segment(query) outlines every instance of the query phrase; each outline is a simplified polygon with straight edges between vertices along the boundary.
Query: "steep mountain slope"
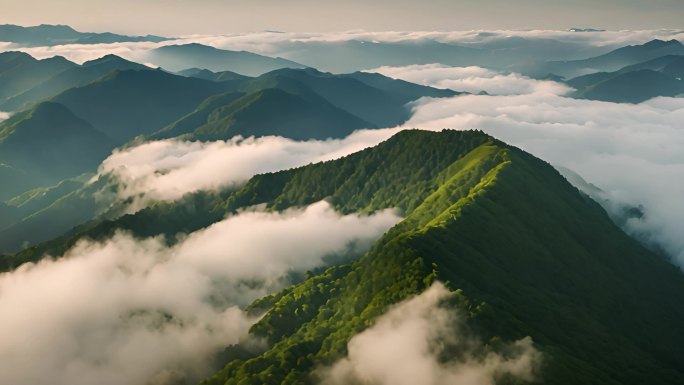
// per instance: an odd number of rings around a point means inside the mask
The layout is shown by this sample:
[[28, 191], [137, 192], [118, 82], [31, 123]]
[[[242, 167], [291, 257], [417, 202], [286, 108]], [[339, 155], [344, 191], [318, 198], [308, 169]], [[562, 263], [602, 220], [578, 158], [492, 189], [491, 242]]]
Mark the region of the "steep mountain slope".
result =
[[36, 182], [41, 183], [40, 181], [36, 181], [35, 177], [18, 168], [8, 164], [0, 163], [0, 182], [0, 202], [13, 197], [35, 186]]
[[46, 181], [56, 182], [66, 177], [74, 176], [93, 169], [109, 154], [114, 145], [112, 140], [75, 115], [64, 106], [56, 103], [45, 102], [28, 111], [14, 115], [9, 119], [0, 123], [0, 162], [9, 164], [37, 177], [38, 183]]
[[141, 41], [160, 42], [168, 39], [162, 37], [149, 35], [145, 36], [127, 36], [108, 33], [87, 33], [79, 32], [68, 26], [64, 25], [51, 25], [45, 24], [27, 27], [15, 25], [6, 24], [0, 26], [0, 41], [12, 42], [27, 46], [57, 45], [74, 43], [79, 44], [91, 44], [121, 42], [136, 42]]
[[0, 230], [1, 230], [10, 225], [14, 223], [19, 219], [20, 219], [21, 215], [19, 211], [16, 207], [8, 205], [4, 203], [0, 202]]
[[[268, 339], [272, 347], [253, 358], [233, 360], [207, 384], [286, 383], [310, 383], [309, 373], [318, 365], [332, 362], [345, 352], [346, 342], [390, 305], [424, 289], [434, 278], [446, 281], [470, 300], [472, 324], [485, 335], [506, 340], [531, 335], [546, 356], [541, 378], [547, 383], [631, 384], [650, 383], [678, 383], [684, 379], [682, 338], [684, 311], [672, 293], [684, 293], [684, 277], [681, 271], [642, 247], [616, 227], [596, 203], [584, 197], [547, 164], [519, 150], [490, 139], [477, 143], [485, 135], [474, 133], [401, 133], [377, 148], [339, 160], [287, 172], [255, 177], [245, 188], [228, 200], [228, 206], [239, 200], [243, 204], [266, 203], [277, 209], [305, 203], [327, 196], [343, 212], [398, 206], [405, 210], [407, 218], [378, 241], [369, 253], [350, 265], [334, 267], [288, 290], [255, 303], [254, 308], [272, 308], [251, 331]], [[420, 181], [411, 176], [427, 170], [410, 161], [420, 149], [430, 148], [432, 156], [446, 161], [448, 150], [458, 154], [455, 161], [442, 166], [437, 174]]]
[[591, 58], [580, 60], [556, 62], [549, 62], [545, 69], [546, 72], [550, 72], [567, 77], [573, 77], [593, 72], [611, 72], [616, 71], [623, 67], [644, 62], [668, 55], [684, 55], [684, 45], [680, 42], [676, 40], [664, 41], [656, 39], [641, 45], [632, 45], [620, 48], [603, 55]]
[[70, 88], [83, 86], [100, 78], [116, 70], [142, 70], [148, 68], [140, 64], [129, 61], [114, 55], [107, 55], [102, 58], [86, 62], [79, 66], [70, 67], [62, 72], [28, 90], [9, 99], [0, 105], [0, 109], [10, 111], [18, 110], [30, 103], [52, 97]]
[[[26, 207], [18, 206], [21, 216], [0, 231], [0, 251], [11, 253], [33, 244], [51, 239], [67, 232], [75, 226], [88, 221], [106, 211], [109, 201], [105, 199], [98, 199], [98, 194], [107, 194], [106, 183], [85, 184], [76, 180], [71, 183], [67, 180], [55, 186], [29, 191], [14, 199], [9, 202], [30, 198]], [[35, 194], [41, 194], [41, 189], [45, 194], [42, 198], [33, 196]], [[35, 210], [31, 210], [33, 205]]]
[[38, 60], [23, 52], [5, 52], [0, 54], [0, 104], [9, 98], [26, 91], [46, 81], [55, 75], [63, 71], [76, 66], [77, 65], [59, 56], [42, 60]]
[[230, 71], [249, 76], [257, 76], [270, 71], [281, 68], [305, 68], [304, 65], [280, 58], [272, 58], [245, 51], [235, 51], [223, 50], [201, 44], [194, 43], [182, 45], [171, 45], [158, 48], [146, 53], [145, 60], [172, 71], [179, 71], [191, 68], [201, 68], [213, 71]]
[[[25, 192], [0, 205], [5, 207], [10, 216], [4, 218], [0, 227], [0, 250], [7, 252], [15, 252], [28, 244], [43, 241], [59, 235], [77, 225], [94, 217], [98, 212], [93, 190], [85, 186], [92, 174], [84, 174], [77, 177], [64, 180], [53, 186], [36, 188]], [[78, 194], [79, 190], [88, 192], [88, 194]]]
[[335, 138], [341, 138], [351, 134], [354, 130], [364, 128], [373, 128], [373, 125], [349, 113], [334, 106], [321, 97], [312, 96], [305, 99], [282, 90], [273, 88], [259, 91], [247, 95], [230, 104], [214, 110], [208, 118], [207, 123], [193, 131], [192, 137], [197, 139], [208, 140], [233, 137], [237, 135], [248, 136], [260, 136], [277, 135], [299, 140]]
[[69, 89], [51, 100], [63, 104], [80, 117], [88, 121], [96, 128], [113, 138], [118, 145], [126, 142], [138, 135], [149, 134], [162, 128], [191, 111], [209, 96], [225, 92], [228, 87], [220, 83], [174, 75], [158, 70], [146, 70], [116, 71], [96, 82], [80, 87]]
[[558, 384], [672, 384], [684, 382], [684, 311], [680, 299], [684, 292], [684, 276], [681, 271], [625, 235], [607, 216], [600, 206], [575, 189], [551, 165], [479, 132], [440, 132], [404, 131], [376, 147], [337, 160], [255, 177], [239, 190], [197, 194], [177, 204], [161, 204], [114, 221], [95, 221], [57, 239], [4, 260], [6, 268], [40, 258], [44, 250], [58, 253], [84, 235], [98, 239], [111, 235], [117, 229], [127, 229], [142, 237], [161, 233], [169, 235], [200, 229], [230, 213], [260, 203], [275, 211], [327, 199], [341, 212], [369, 212], [390, 207], [402, 209], [405, 219], [381, 237], [367, 254], [351, 264], [332, 267], [322, 273], [312, 273], [305, 282], [253, 303], [252, 312], [268, 311], [252, 329], [254, 335], [264, 337], [270, 346], [259, 353], [232, 346], [226, 352], [227, 366], [205, 383], [210, 384], [266, 384], [309, 383], [311, 370], [344, 356], [349, 338], [368, 327], [389, 306], [420, 292], [437, 278], [460, 292], [471, 326], [492, 345], [530, 335], [545, 357], [540, 375], [543, 382]]
[[[446, 97], [459, 94], [453, 91], [437, 89], [390, 78], [378, 74], [364, 73], [337, 75], [320, 72], [314, 69], [280, 69], [255, 78], [236, 77], [229, 73], [230, 79], [221, 82], [235, 91], [210, 97], [191, 113], [159, 131], [148, 136], [147, 139], [161, 139], [184, 135], [206, 139], [226, 139], [236, 134], [257, 136], [271, 134], [301, 139], [341, 137], [359, 128], [387, 127], [403, 123], [411, 115], [406, 104], [421, 97]], [[187, 73], [201, 73], [203, 77], [212, 77], [211, 73], [195, 70]], [[276, 98], [287, 104], [288, 108], [277, 105]]]
[[265, 88], [277, 87], [294, 94], [302, 94], [301, 87], [303, 86], [323, 97], [336, 106], [380, 127], [387, 127], [399, 124], [408, 119], [410, 113], [405, 104], [424, 96], [439, 97], [455, 96], [457, 92], [426, 87], [384, 77], [380, 78], [376, 75], [361, 75], [357, 74], [343, 75], [336, 75], [311, 69], [299, 70], [283, 69], [268, 73], [251, 81], [244, 86], [244, 90], [253, 91]]

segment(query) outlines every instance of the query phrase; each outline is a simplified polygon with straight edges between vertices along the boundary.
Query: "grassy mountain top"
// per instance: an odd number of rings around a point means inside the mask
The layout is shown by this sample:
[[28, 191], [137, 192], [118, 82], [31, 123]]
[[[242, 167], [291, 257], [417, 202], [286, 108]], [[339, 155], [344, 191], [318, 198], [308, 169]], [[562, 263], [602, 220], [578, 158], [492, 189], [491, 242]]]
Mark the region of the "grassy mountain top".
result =
[[[389, 305], [419, 293], [435, 279], [447, 281], [452, 289], [460, 289], [470, 309], [472, 325], [492, 341], [517, 339], [530, 334], [546, 356], [542, 373], [544, 382], [564, 384], [587, 383], [675, 383], [684, 379], [681, 345], [684, 311], [672, 293], [684, 293], [684, 277], [678, 269], [643, 248], [614, 225], [598, 205], [582, 195], [548, 164], [480, 133], [454, 133], [403, 132], [377, 147], [340, 160], [257, 177], [227, 201], [253, 204], [261, 201], [279, 209], [327, 196], [342, 211], [364, 211], [396, 206], [405, 210], [406, 219], [384, 235], [366, 255], [350, 265], [333, 267], [301, 284], [255, 303], [253, 307], [270, 309], [251, 332], [270, 341], [269, 349], [251, 358], [232, 360], [206, 384], [309, 383], [312, 369], [339, 359], [346, 351], [347, 340], [370, 325]], [[424, 168], [412, 157], [418, 149], [435, 148], [432, 167]], [[453, 148], [453, 159], [441, 151]], [[435, 175], [424, 174], [430, 169], [439, 169]]]

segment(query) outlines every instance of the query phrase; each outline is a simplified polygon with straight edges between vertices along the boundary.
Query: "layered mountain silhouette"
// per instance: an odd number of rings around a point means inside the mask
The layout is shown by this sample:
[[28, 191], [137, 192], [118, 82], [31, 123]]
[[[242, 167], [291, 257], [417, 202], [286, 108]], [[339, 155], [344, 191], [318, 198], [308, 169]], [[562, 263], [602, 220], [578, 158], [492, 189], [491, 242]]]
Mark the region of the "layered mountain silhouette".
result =
[[115, 140], [117, 144], [123, 144], [136, 136], [150, 133], [162, 128], [184, 114], [190, 112], [201, 102], [208, 97], [225, 91], [226, 87], [220, 83], [173, 75], [160, 70], [118, 71], [87, 85], [70, 89], [58, 95], [50, 100], [64, 105], [77, 115], [89, 122], [96, 128]]
[[22, 52], [5, 52], [0, 54], [0, 103], [4, 103], [8, 99], [26, 91], [43, 83], [52, 77], [66, 70], [75, 66], [75, 64], [59, 56], [42, 60], [38, 60], [27, 54]]
[[0, 123], [0, 162], [10, 165], [34, 177], [36, 188], [47, 181], [53, 183], [69, 176], [76, 175], [91, 169], [105, 158], [114, 146], [114, 141], [85, 121], [76, 116], [64, 106], [56, 103], [44, 102], [29, 110], [15, 115]]
[[684, 55], [668, 55], [641, 63], [630, 65], [613, 72], [599, 72], [570, 79], [567, 83], [577, 90], [572, 96], [583, 98], [615, 102], [622, 102], [639, 103], [654, 97], [663, 96], [672, 97], [684, 94], [684, 82], [681, 77], [684, 72]]
[[79, 32], [68, 26], [64, 25], [53, 25], [45, 24], [27, 27], [8, 24], [0, 25], [0, 41], [11, 42], [26, 46], [50, 46], [68, 44], [96, 44], [122, 42], [159, 42], [169, 40], [166, 38], [152, 35], [142, 36], [128, 36], [109, 33], [89, 33]]
[[613, 72], [627, 66], [645, 62], [651, 60], [670, 55], [684, 55], [684, 45], [680, 42], [676, 40], [665, 41], [656, 39], [641, 45], [632, 45], [620, 48], [599, 56], [581, 60], [550, 62], [544, 68], [545, 73], [552, 73], [567, 77], [574, 77], [595, 72]]
[[[3, 201], [36, 188], [50, 188], [50, 196], [55, 196], [49, 204], [42, 204], [32, 212], [28, 211], [32, 205], [24, 205], [21, 216], [6, 223], [6, 229], [0, 232], [0, 250], [15, 251], [24, 245], [44, 241], [88, 220], [101, 213], [93, 197], [99, 191], [92, 186], [81, 186], [75, 191], [48, 187], [85, 173], [95, 172], [100, 162], [118, 146], [146, 140], [177, 138], [196, 140], [228, 139], [238, 135], [245, 136], [279, 135], [297, 140], [343, 138], [358, 129], [392, 126], [403, 123], [409, 116], [408, 102], [424, 97], [443, 97], [455, 95], [454, 91], [431, 88], [367, 73], [335, 75], [310, 69], [281, 69], [253, 78], [229, 72], [216, 73], [202, 70], [185, 71], [183, 76], [155, 70], [110, 55], [81, 65], [71, 63], [69, 67], [11, 100], [17, 104], [36, 105], [13, 115], [11, 119], [0, 123], [9, 149], [0, 155], [1, 171]], [[75, 87], [59, 92], [72, 82]], [[22, 201], [18, 196], [13, 202]], [[57, 96], [45, 97], [58, 92]]]
[[74, 65], [56, 74], [50, 78], [38, 84], [33, 87], [10, 98], [0, 105], [0, 109], [12, 111], [19, 110], [28, 106], [34, 102], [48, 99], [62, 92], [72, 88], [86, 85], [116, 70], [141, 70], [150, 68], [143, 65], [129, 61], [115, 55], [107, 55], [103, 57], [92, 61], [87, 61], [81, 65]]
[[422, 97], [446, 97], [456, 95], [454, 91], [437, 89], [406, 82], [371, 73], [359, 73], [336, 75], [311, 69], [280, 69], [255, 78], [239, 78], [231, 75], [231, 79], [219, 81], [232, 87], [233, 91], [208, 98], [196, 110], [148, 137], [148, 139], [163, 139], [183, 135], [187, 138], [206, 139], [225, 139], [236, 135], [251, 136], [277, 135], [298, 139], [310, 139], [341, 138], [360, 128], [388, 127], [400, 124], [410, 117], [406, 104]]
[[280, 58], [273, 58], [245, 51], [234, 51], [224, 50], [196, 43], [180, 45], [169, 45], [152, 50], [146, 54], [145, 60], [172, 71], [179, 71], [191, 68], [201, 68], [216, 72], [230, 71], [249, 76], [257, 76], [270, 71], [281, 68], [304, 68], [304, 65]]

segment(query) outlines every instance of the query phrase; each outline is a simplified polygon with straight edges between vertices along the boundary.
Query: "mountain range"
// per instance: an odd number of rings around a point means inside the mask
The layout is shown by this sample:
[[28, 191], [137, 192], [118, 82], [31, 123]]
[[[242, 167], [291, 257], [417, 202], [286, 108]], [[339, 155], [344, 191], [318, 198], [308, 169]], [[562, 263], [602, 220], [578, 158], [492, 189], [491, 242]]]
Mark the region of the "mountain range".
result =
[[304, 65], [281, 58], [273, 58], [245, 51], [236, 51], [224, 50], [196, 43], [179, 45], [168, 45], [154, 49], [146, 53], [144, 60], [172, 71], [179, 71], [197, 67], [212, 71], [230, 71], [249, 76], [257, 76], [267, 72], [282, 68], [307, 68]]
[[[468, 46], [430, 40], [392, 43], [357, 40], [341, 42], [290, 43], [287, 59], [219, 49], [199, 44], [167, 45], [149, 50], [143, 65], [112, 54], [78, 64], [58, 56], [40, 61], [23, 52], [0, 52], [0, 110], [12, 112], [0, 124], [0, 271], [5, 278], [42, 269], [45, 265], [81, 261], [67, 252], [86, 239], [102, 245], [119, 236], [169, 250], [220, 222], [246, 213], [287, 216], [296, 210], [325, 200], [339, 215], [373, 215], [392, 208], [399, 220], [360, 254], [346, 259], [322, 258], [325, 264], [306, 272], [289, 272], [278, 291], [268, 292], [253, 280], [238, 283], [261, 297], [241, 309], [253, 322], [248, 335], [197, 365], [212, 370], [201, 385], [317, 384], [322, 370], [351, 356], [355, 338], [381, 324], [383, 317], [406, 301], [417, 298], [437, 283], [450, 293], [442, 305], [460, 314], [464, 325], [450, 325], [452, 334], [466, 330], [484, 346], [474, 353], [457, 349], [447, 341], [435, 341], [442, 349], [436, 364], [451, 368], [472, 359], [490, 363], [496, 355], [510, 357], [514, 341], [525, 340], [540, 355], [532, 379], [493, 374], [496, 384], [546, 383], [550, 384], [665, 385], [684, 383], [684, 273], [658, 248], [629, 236], [621, 227], [646, 215], [639, 207], [621, 206], [623, 213], [606, 213], [606, 193], [569, 170], [563, 170], [481, 131], [405, 129], [379, 144], [337, 159], [255, 175], [236, 185], [184, 194], [175, 201], [154, 201], [136, 211], [128, 209], [134, 198], [121, 199], [117, 194], [123, 186], [114, 174], [96, 173], [103, 160], [117, 150], [156, 140], [199, 142], [246, 137], [278, 136], [298, 141], [341, 139], [358, 130], [396, 127], [411, 119], [411, 103], [419, 99], [458, 97], [458, 90], [433, 88], [368, 72], [330, 73], [306, 66], [321, 63], [332, 71], [409, 64], [488, 65], [492, 68], [525, 68], [527, 75], [565, 83], [575, 89], [571, 97], [634, 104], [656, 97], [683, 94], [684, 46], [679, 42], [657, 40], [596, 55], [597, 48], [587, 48], [587, 60], [538, 60], [538, 56], [558, 58], [571, 43], [556, 46], [555, 39], [510, 37]], [[111, 42], [163, 42], [165, 38], [81, 33], [63, 25], [34, 27], [0, 26], [0, 38], [25, 46]], [[145, 304], [133, 310], [137, 320], [158, 312], [160, 327], [184, 328], [171, 311]], [[212, 296], [206, 300], [219, 308], [227, 300]], [[131, 272], [114, 263], [123, 277]], [[595, 33], [576, 28], [573, 33]], [[225, 282], [210, 282], [221, 289]], [[264, 237], [263, 242], [281, 243]]]
[[598, 72], [578, 77], [568, 80], [566, 83], [577, 90], [573, 94], [574, 97], [615, 102], [622, 102], [639, 103], [658, 96], [675, 97], [684, 93], [684, 55], [667, 55], [658, 58], [627, 66], [613, 72]]
[[175, 204], [163, 204], [114, 220], [99, 220], [86, 224], [66, 235], [4, 259], [7, 267], [39, 259], [44, 252], [57, 255], [82, 237], [104, 239], [122, 228], [141, 237], [195, 231], [245, 207], [264, 204], [269, 210], [280, 211], [326, 199], [341, 213], [370, 212], [394, 206], [402, 210], [405, 219], [387, 232], [358, 260], [310, 273], [302, 282], [257, 301], [247, 309], [262, 316], [250, 333], [267, 341], [267, 347], [231, 346], [222, 355], [226, 366], [203, 383], [208, 384], [313, 383], [312, 371], [345, 356], [350, 338], [370, 325], [392, 305], [422, 292], [436, 279], [443, 282], [461, 298], [455, 305], [467, 315], [467, 322], [493, 347], [530, 335], [544, 359], [538, 378], [546, 383], [571, 384], [674, 384], [684, 380], [682, 343], [684, 314], [678, 299], [684, 292], [684, 274], [660, 256], [654, 254], [621, 231], [598, 204], [572, 186], [551, 165], [478, 131], [402, 131], [379, 146], [333, 161], [255, 177], [241, 188], [212, 194], [198, 193]]
[[22, 46], [51, 46], [69, 44], [98, 44], [122, 42], [159, 42], [168, 40], [168, 38], [150, 35], [144, 36], [128, 36], [109, 33], [89, 33], [79, 32], [68, 26], [64, 25], [53, 25], [45, 24], [27, 27], [8, 24], [0, 25], [0, 41], [15, 43]]
[[[79, 65], [73, 63], [44, 83], [28, 85], [28, 90], [10, 100], [26, 100], [27, 109], [0, 123], [0, 150], [7, 148], [0, 156], [2, 184], [0, 194], [13, 207], [12, 198], [29, 190], [47, 188], [85, 173], [95, 173], [100, 162], [119, 146], [149, 140], [177, 138], [197, 140], [229, 139], [236, 135], [249, 136], [277, 135], [299, 140], [341, 138], [358, 129], [401, 125], [410, 115], [406, 104], [422, 97], [449, 97], [458, 93], [414, 84], [376, 74], [357, 73], [344, 75], [335, 75], [310, 69], [279, 69], [254, 78], [225, 72], [218, 74], [215, 80], [208, 80], [205, 71], [185, 72], [185, 77], [158, 69], [153, 70], [111, 55]], [[32, 213], [24, 209], [0, 226], [0, 250], [15, 251], [24, 246], [49, 239], [102, 213], [103, 207], [93, 200], [98, 189], [81, 183], [77, 191], [54, 190], [64, 192]], [[60, 92], [71, 80], [74, 87]]]
[[631, 45], [620, 48], [599, 56], [578, 60], [548, 62], [539, 71], [545, 73], [551, 73], [566, 77], [574, 77], [588, 74], [596, 72], [613, 72], [627, 66], [636, 64], [671, 55], [684, 55], [684, 45], [677, 40], [662, 41], [658, 38], [641, 45]]

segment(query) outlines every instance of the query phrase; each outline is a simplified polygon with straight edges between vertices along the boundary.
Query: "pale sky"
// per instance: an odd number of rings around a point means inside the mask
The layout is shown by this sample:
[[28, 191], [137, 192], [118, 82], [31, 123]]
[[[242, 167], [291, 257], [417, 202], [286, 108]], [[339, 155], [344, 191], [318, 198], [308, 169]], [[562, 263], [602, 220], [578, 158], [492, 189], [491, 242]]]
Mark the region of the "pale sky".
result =
[[502, 29], [566, 29], [572, 27], [618, 29], [684, 28], [684, 0], [413, 0], [115, 0], [0, 0], [0, 23], [34, 25], [43, 23], [56, 24], [68, 24], [82, 31], [108, 31], [131, 34], [156, 34], [172, 36], [192, 34], [215, 34], [235, 32], [251, 32], [269, 29], [293, 32], [323, 32], [362, 29], [371, 31], [392, 30], [437, 30]]

